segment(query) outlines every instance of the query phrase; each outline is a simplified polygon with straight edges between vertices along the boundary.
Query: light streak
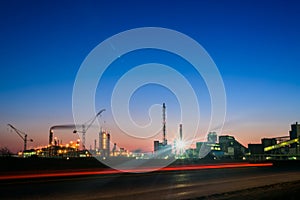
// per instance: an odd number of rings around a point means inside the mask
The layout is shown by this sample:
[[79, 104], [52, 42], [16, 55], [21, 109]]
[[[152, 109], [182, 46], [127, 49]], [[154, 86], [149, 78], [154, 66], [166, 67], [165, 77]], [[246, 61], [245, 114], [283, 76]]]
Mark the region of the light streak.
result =
[[[125, 174], [126, 172], [133, 173], [138, 173], [147, 171], [151, 171], [152, 168], [154, 172], [156, 168], [146, 167], [148, 168], [130, 169], [125, 169], [122, 171], [117, 170], [113, 169], [104, 169], [98, 170], [92, 169], [88, 171], [82, 171], [60, 172], [54, 172], [35, 174], [22, 174], [2, 175], [0, 176], [0, 180], [4, 180], [25, 179], [43, 178], [66, 177], [79, 176], [100, 175], [121, 174]], [[193, 170], [216, 169], [234, 168], [249, 167], [269, 167], [274, 165], [271, 163], [223, 163], [221, 164], [194, 165], [172, 166], [166, 167], [155, 171], [158, 171], [156, 172], [175, 171], [187, 171]]]

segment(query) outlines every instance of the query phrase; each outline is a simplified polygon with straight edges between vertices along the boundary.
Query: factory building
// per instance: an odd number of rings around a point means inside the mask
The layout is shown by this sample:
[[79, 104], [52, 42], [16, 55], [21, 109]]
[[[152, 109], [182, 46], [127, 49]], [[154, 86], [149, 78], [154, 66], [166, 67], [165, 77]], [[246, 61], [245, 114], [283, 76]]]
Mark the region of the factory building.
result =
[[[298, 138], [300, 138], [300, 123], [299, 125], [297, 121], [296, 123], [291, 125], [291, 130], [289, 131], [290, 139], [290, 140], [294, 140]], [[300, 152], [299, 151], [299, 143], [293, 143], [292, 145], [291, 143], [291, 148], [295, 149], [293, 151], [296, 153]]]
[[271, 138], [265, 138], [261, 139], [261, 144], [249, 144], [249, 151], [248, 156], [249, 160], [296, 160], [300, 159], [300, 126], [297, 121], [295, 124], [291, 124], [291, 129], [289, 132], [289, 136], [282, 136]]
[[299, 125], [297, 121], [296, 123], [291, 125], [291, 130], [289, 131], [290, 139], [291, 140], [295, 139], [300, 137], [300, 123]]
[[224, 155], [224, 153], [222, 152], [219, 144], [217, 144], [217, 133], [215, 132], [209, 132], [207, 136], [207, 141], [205, 142], [197, 142], [196, 145], [196, 149], [197, 157], [199, 158], [203, 158], [207, 157], [215, 159], [218, 159]]
[[[269, 146], [276, 145], [277, 143], [277, 139], [275, 138], [262, 138], [261, 140], [261, 144], [263, 149]], [[273, 150], [268, 153], [276, 153], [276, 150]]]
[[239, 159], [243, 157], [244, 157], [246, 151], [246, 147], [245, 147], [236, 140], [235, 139], [233, 136], [225, 135], [223, 136], [219, 136], [219, 141], [220, 149], [224, 152], [224, 156], [226, 156], [232, 158]]
[[262, 144], [248, 144], [248, 155], [255, 155], [255, 154], [257, 155], [262, 154], [264, 153], [264, 149]]

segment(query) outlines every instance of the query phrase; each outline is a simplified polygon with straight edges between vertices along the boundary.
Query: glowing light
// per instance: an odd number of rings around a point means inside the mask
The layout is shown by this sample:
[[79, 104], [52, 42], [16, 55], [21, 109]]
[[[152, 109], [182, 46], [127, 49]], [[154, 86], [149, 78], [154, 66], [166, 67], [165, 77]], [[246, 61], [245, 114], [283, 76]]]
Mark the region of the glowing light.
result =
[[185, 141], [179, 140], [177, 142], [177, 148], [180, 150], [184, 149], [186, 145]]
[[[103, 169], [99, 170], [99, 169], [95, 170], [83, 171], [60, 172], [45, 173], [37, 174], [24, 174], [6, 175], [0, 176], [0, 180], [18, 179], [37, 178], [58, 177], [78, 176], [91, 175], [112, 174], [118, 174], [128, 172], [135, 173], [147, 171], [150, 171], [152, 168], [140, 168], [141, 169], [125, 169], [122, 171], [124, 172], [113, 169]], [[159, 170], [157, 171], [186, 171], [193, 170], [214, 169], [236, 168], [245, 167], [269, 167], [273, 165], [272, 163], [224, 163], [220, 164], [197, 165], [196, 165], [174, 166], [166, 167]], [[154, 170], [157, 168], [152, 169]]]
[[299, 143], [299, 138], [297, 138], [292, 140], [286, 141], [285, 141], [281, 143], [275, 145], [269, 146], [264, 148], [264, 151], [268, 151], [273, 150], [279, 148], [281, 148], [288, 145], [295, 143]]

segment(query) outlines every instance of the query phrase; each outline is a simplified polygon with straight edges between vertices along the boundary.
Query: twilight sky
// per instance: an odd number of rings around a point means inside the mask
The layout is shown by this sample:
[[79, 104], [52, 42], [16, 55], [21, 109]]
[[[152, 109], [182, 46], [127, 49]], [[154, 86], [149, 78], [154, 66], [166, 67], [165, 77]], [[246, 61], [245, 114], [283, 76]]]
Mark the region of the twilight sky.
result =
[[[300, 55], [300, 3], [296, 1], [236, 1], [230, 0], [196, 1], [131, 1], [12, 1], [0, 2], [0, 77], [0, 147], [6, 146], [14, 152], [22, 149], [22, 140], [5, 125], [10, 123], [27, 133], [34, 141], [29, 147], [48, 144], [48, 133], [51, 125], [73, 123], [72, 108], [72, 91], [77, 72], [86, 56], [102, 41], [120, 32], [139, 27], [162, 27], [172, 29], [183, 33], [194, 39], [204, 47], [216, 64], [223, 79], [227, 98], [227, 114], [222, 134], [232, 135], [243, 144], [256, 143], [263, 137], [268, 137], [288, 135], [290, 124], [300, 120], [300, 81], [299, 77]], [[98, 122], [111, 131], [112, 139], [119, 146], [132, 150], [141, 149], [145, 151], [152, 151], [153, 139], [161, 139], [161, 135], [142, 141], [125, 136], [116, 126], [111, 115], [110, 100], [112, 89], [120, 77], [134, 65], [152, 62], [164, 63], [175, 68], [190, 80], [198, 98], [203, 126], [199, 127], [199, 140], [204, 140], [207, 129], [205, 125], [210, 118], [209, 95], [203, 81], [185, 61], [169, 53], [152, 50], [141, 50], [119, 58], [105, 72], [102, 80], [105, 84], [97, 89], [95, 109], [107, 108]], [[180, 108], [175, 96], [167, 89], [157, 85], [146, 85], [135, 92], [130, 101], [130, 111], [133, 119], [140, 125], [149, 122], [148, 111], [152, 104], [167, 104], [167, 132], [170, 142], [178, 132], [178, 124], [180, 120]], [[59, 132], [55, 135], [62, 139], [64, 143], [78, 138], [70, 132]], [[184, 131], [188, 132], [188, 125], [184, 124]]]

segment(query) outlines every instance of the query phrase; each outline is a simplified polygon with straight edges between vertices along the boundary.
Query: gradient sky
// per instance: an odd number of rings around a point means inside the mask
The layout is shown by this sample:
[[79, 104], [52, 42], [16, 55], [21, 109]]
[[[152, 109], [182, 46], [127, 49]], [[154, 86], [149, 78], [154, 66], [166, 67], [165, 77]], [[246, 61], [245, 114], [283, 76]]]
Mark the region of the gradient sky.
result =
[[[262, 137], [267, 137], [288, 135], [290, 124], [300, 120], [300, 81], [299, 77], [300, 67], [300, 3], [296, 1], [234, 1], [230, 0], [208, 1], [131, 1], [0, 1], [0, 64], [1, 68], [0, 79], [0, 147], [6, 146], [13, 151], [22, 150], [22, 141], [16, 134], [9, 131], [6, 124], [10, 123], [27, 133], [35, 141], [28, 146], [46, 145], [48, 141], [48, 132], [51, 125], [72, 123], [72, 90], [77, 71], [88, 53], [102, 41], [115, 34], [129, 29], [141, 27], [163, 27], [176, 30], [190, 36], [202, 45], [210, 55], [218, 67], [224, 82], [227, 98], [227, 116], [222, 134], [234, 135], [238, 141], [245, 145], [259, 142]], [[118, 60], [106, 71], [103, 81], [107, 83], [104, 88], [98, 88], [96, 97], [96, 109], [106, 107], [107, 111], [100, 120], [104, 127], [111, 130], [113, 142], [130, 150], [141, 149], [147, 151], [152, 151], [152, 140], [138, 143], [123, 136], [115, 126], [110, 114], [109, 100], [111, 89], [122, 73], [120, 66], [133, 64], [138, 58], [146, 63], [155, 57], [156, 61], [174, 60], [168, 63], [176, 68], [177, 64], [183, 61], [166, 53], [154, 51], [137, 51], [132, 57], [128, 56]], [[179, 120], [178, 113], [179, 109], [177, 100], [168, 90], [156, 85], [142, 87], [134, 95], [130, 103], [133, 119], [142, 124], [147, 122], [147, 111], [152, 104], [166, 102], [168, 113], [168, 133], [176, 135]], [[203, 113], [204, 123], [209, 117], [209, 95], [205, 89], [200, 77], [194, 76], [193, 70], [187, 67], [180, 71], [186, 75], [198, 90], [197, 95], [201, 100], [200, 108]], [[62, 134], [57, 133], [58, 137], [66, 141], [77, 138], [70, 133]], [[205, 137], [205, 128], [198, 130]], [[159, 134], [155, 139], [162, 139]]]

